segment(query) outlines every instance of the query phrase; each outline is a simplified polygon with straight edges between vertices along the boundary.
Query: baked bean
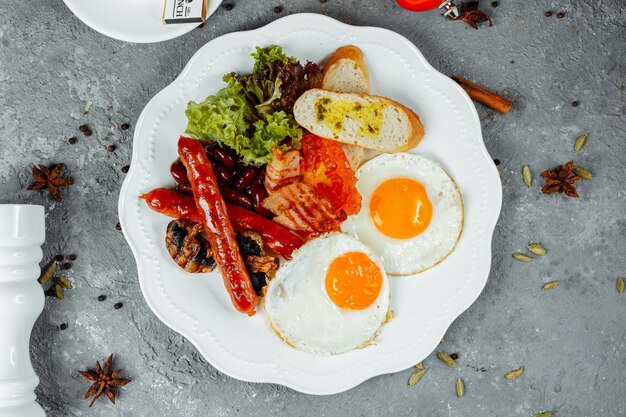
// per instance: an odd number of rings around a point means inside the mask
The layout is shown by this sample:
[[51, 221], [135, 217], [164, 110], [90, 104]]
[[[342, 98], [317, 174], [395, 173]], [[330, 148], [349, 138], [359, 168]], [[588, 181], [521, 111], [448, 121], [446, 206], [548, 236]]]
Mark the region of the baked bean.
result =
[[253, 202], [251, 197], [245, 194], [239, 192], [228, 186], [224, 185], [220, 187], [220, 191], [224, 199], [228, 202], [239, 206], [245, 208], [250, 209], [254, 208]]

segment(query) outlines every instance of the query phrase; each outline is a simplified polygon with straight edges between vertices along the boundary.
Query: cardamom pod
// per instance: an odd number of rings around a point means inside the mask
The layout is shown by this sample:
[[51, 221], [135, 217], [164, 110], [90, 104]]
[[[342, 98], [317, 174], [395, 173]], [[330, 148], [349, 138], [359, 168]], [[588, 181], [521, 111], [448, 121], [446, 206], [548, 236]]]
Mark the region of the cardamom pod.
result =
[[68, 279], [67, 277], [61, 275], [56, 278], [57, 283], [61, 285], [62, 287], [66, 289], [70, 289], [72, 288], [72, 284], [71, 283]]
[[552, 417], [553, 415], [553, 413], [551, 412], [542, 412], [544, 413], [539, 413], [534, 415], [533, 417]]
[[439, 358], [443, 363], [452, 368], [456, 368], [458, 366], [457, 365], [455, 361], [451, 356], [446, 353], [442, 351], [441, 351], [437, 353], [438, 360]]
[[426, 369], [422, 369], [415, 371], [411, 376], [408, 383], [410, 385], [408, 386], [413, 386], [418, 382], [419, 382], [425, 373], [426, 371]]
[[465, 392], [464, 389], [464, 384], [460, 377], [458, 377], [456, 383], [456, 393], [458, 398], [462, 398], [463, 397]]
[[574, 148], [575, 152], [579, 152], [582, 150], [585, 145], [588, 135], [587, 133], [580, 135], [576, 140], [574, 146]]
[[525, 165], [522, 170], [523, 180], [525, 184], [529, 187], [531, 187], [532, 183], [532, 174], [530, 169], [528, 165]]
[[533, 254], [541, 256], [546, 256], [546, 249], [539, 243], [534, 243], [527, 246], [528, 250], [532, 252]]
[[572, 169], [575, 175], [580, 176], [580, 177], [587, 180], [591, 180], [593, 178], [593, 174], [587, 170], [581, 167], [577, 166], [573, 166]]
[[545, 283], [543, 286], [543, 290], [550, 290], [556, 288], [560, 283], [560, 281], [552, 281]]
[[64, 299], [64, 292], [63, 287], [59, 284], [55, 284], [54, 287], [55, 296], [59, 299], [62, 300]]
[[415, 366], [417, 369], [421, 369], [419, 370], [425, 369], [423, 365], [423, 362], [420, 362]]
[[45, 285], [45, 284], [50, 281], [56, 271], [57, 267], [57, 263], [55, 259], [49, 263], [49, 264], [45, 266], [41, 273], [40, 278], [39, 276], [38, 281], [41, 285]]
[[521, 253], [515, 253], [511, 256], [515, 259], [519, 261], [525, 262], [529, 262], [533, 261], [533, 258]]
[[520, 368], [510, 371], [505, 374], [505, 378], [511, 380], [515, 379], [522, 375], [524, 371], [524, 367], [522, 365]]
[[625, 287], [625, 283], [623, 278], [619, 278], [616, 284], [618, 292], [621, 294], [624, 292]]

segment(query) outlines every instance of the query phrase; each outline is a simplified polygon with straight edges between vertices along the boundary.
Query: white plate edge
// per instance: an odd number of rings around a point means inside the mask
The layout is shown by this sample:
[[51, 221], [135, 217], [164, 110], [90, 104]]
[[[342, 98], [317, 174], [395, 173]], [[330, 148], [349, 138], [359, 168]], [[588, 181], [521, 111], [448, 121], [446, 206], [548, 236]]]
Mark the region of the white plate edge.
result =
[[[449, 78], [432, 67], [413, 43], [401, 35], [388, 29], [369, 26], [352, 26], [323, 15], [311, 13], [302, 13], [284, 17], [259, 28], [247, 31], [242, 31], [226, 34], [212, 40], [199, 49], [192, 57], [176, 79], [152, 98], [141, 113], [136, 124], [133, 145], [138, 139], [138, 133], [148, 111], [156, 102], [170, 90], [176, 90], [204, 49], [208, 49], [215, 40], [245, 34], [259, 33], [292, 19], [321, 19], [333, 24], [338, 24], [351, 30], [370, 30], [385, 31], [389, 35], [394, 37], [408, 46], [434, 75], [443, 77], [461, 93], [473, 116], [479, 133], [480, 150], [483, 156], [490, 161], [490, 167], [494, 174], [489, 179], [497, 178], [498, 192], [495, 196], [497, 206], [492, 214], [486, 213], [486, 223], [487, 229], [485, 239], [491, 242], [493, 237], [494, 230], [500, 214], [502, 201], [502, 188], [499, 174], [487, 150], [482, 137], [482, 130], [476, 109], [470, 98], [460, 86]], [[343, 389], [315, 389], [309, 386], [286, 382], [282, 379], [265, 376], [251, 376], [223, 366], [210, 359], [211, 355], [203, 349], [193, 336], [181, 330], [164, 317], [147, 295], [141, 279], [139, 279], [141, 288], [147, 303], [158, 318], [165, 324], [189, 340], [212, 365], [221, 372], [243, 381], [262, 383], [273, 383], [280, 384], [304, 393], [316, 395], [323, 395], [336, 394], [350, 389], [375, 376], [396, 372], [409, 368], [425, 358], [417, 356], [415, 359], [407, 360], [405, 365], [398, 366], [360, 378], [343, 385]], [[481, 294], [488, 279], [488, 274], [481, 284], [480, 291], [456, 305], [442, 325], [438, 326], [442, 337], [453, 322], [466, 310], [472, 305]], [[120, 192], [118, 210], [123, 233], [125, 220], [122, 208], [125, 201], [125, 192], [129, 185], [137, 165], [138, 155], [138, 147], [133, 146], [131, 166]], [[130, 238], [124, 233], [126, 239], [136, 260], [139, 277], [143, 269], [139, 260], [138, 253]], [[491, 267], [491, 244], [488, 249], [481, 254], [488, 260], [480, 263]], [[437, 347], [438, 342], [434, 342], [431, 352]]]

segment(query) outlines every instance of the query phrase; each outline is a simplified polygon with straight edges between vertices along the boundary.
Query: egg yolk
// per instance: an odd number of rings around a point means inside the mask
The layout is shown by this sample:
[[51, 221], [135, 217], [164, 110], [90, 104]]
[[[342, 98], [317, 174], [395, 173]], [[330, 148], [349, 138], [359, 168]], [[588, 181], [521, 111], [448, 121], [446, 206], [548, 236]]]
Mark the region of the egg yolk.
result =
[[407, 178], [394, 178], [383, 183], [375, 190], [370, 202], [370, 216], [374, 224], [379, 231], [387, 236], [397, 239], [407, 239], [417, 236], [427, 228], [432, 218], [432, 205], [428, 197], [426, 189], [420, 182]]
[[362, 310], [370, 306], [377, 298], [382, 286], [383, 278], [381, 270], [371, 258], [362, 252], [349, 252], [339, 256], [333, 260], [326, 274], [326, 287], [327, 293], [333, 303], [342, 308], [354, 310]]

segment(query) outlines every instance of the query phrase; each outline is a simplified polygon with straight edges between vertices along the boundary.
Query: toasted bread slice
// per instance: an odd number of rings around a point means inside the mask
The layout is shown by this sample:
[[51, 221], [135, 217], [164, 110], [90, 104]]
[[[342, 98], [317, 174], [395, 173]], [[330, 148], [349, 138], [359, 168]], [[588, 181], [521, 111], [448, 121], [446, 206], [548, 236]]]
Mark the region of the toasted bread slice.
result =
[[351, 45], [347, 45], [339, 48], [329, 57], [324, 66], [324, 72], [322, 84], [322, 89], [348, 93], [368, 94], [370, 90], [369, 72], [362, 52], [358, 47]]
[[424, 129], [419, 117], [416, 113], [399, 103], [387, 98], [363, 94], [341, 93], [316, 89], [310, 89], [300, 96], [296, 102], [293, 110], [296, 121], [302, 126], [314, 134], [341, 142], [389, 153], [406, 151], [416, 146], [424, 135]]
[[[322, 89], [348, 93], [368, 94], [370, 90], [369, 72], [362, 52], [358, 47], [351, 45], [347, 45], [339, 48], [326, 60], [324, 67], [324, 75], [322, 83]], [[358, 169], [365, 155], [365, 149], [358, 146], [342, 143], [341, 147], [345, 154], [351, 166], [354, 170]]]
[[344, 143], [338, 143], [344, 152], [351, 167], [355, 171], [357, 170], [363, 161], [365, 154], [365, 148], [359, 147], [361, 146], [352, 145]]

